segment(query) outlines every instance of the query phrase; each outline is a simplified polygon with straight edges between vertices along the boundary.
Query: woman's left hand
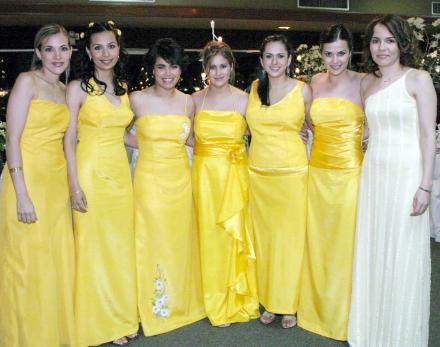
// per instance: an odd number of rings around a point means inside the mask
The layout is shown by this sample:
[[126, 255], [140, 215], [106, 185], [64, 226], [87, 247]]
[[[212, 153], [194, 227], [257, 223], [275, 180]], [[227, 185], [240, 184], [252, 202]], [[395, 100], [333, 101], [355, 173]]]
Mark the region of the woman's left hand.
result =
[[425, 212], [429, 205], [430, 201], [430, 193], [425, 191], [421, 189], [418, 189], [413, 199], [413, 211], [410, 216], [416, 216], [421, 215]]

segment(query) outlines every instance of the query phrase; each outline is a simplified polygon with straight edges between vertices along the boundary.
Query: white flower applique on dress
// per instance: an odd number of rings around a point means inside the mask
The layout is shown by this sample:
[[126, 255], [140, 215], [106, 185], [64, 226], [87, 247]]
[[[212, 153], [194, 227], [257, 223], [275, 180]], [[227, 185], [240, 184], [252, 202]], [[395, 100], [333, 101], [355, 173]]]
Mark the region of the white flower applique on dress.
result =
[[160, 318], [167, 319], [169, 316], [169, 297], [166, 291], [166, 279], [162, 271], [157, 264], [156, 273], [153, 285], [154, 293], [154, 297], [152, 301], [152, 312], [156, 318]]
[[189, 122], [185, 122], [183, 123], [182, 124], [183, 130], [180, 136], [180, 137], [182, 140], [186, 140], [190, 132], [190, 127], [188, 123]]

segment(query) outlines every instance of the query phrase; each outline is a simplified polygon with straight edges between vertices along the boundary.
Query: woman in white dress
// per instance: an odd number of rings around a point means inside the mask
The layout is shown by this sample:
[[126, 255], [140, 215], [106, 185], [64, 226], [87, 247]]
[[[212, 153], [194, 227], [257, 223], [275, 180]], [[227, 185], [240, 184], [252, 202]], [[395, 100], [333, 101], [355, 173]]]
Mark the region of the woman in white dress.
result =
[[436, 97], [431, 78], [427, 72], [410, 68], [416, 65], [417, 52], [412, 33], [406, 21], [396, 15], [386, 15], [374, 19], [367, 27], [365, 40], [366, 46], [365, 52], [367, 75], [360, 86], [369, 127], [369, 146], [364, 158], [360, 187], [353, 273], [353, 286], [348, 337], [349, 345], [357, 347], [422, 347], [428, 345], [430, 273], [429, 215], [425, 212], [429, 203], [433, 172], [435, 145], [435, 131]]

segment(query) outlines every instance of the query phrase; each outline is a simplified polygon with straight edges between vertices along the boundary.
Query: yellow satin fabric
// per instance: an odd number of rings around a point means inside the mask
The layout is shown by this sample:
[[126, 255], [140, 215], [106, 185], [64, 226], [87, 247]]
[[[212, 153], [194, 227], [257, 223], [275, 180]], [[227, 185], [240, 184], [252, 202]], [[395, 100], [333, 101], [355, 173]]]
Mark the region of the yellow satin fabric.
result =
[[191, 121], [188, 117], [179, 115], [144, 115], [136, 121], [136, 130], [139, 146], [139, 156], [134, 176], [135, 225], [138, 280], [138, 306], [144, 334], [148, 336], [163, 333], [197, 321], [205, 317], [201, 282], [199, 248], [197, 232], [193, 218], [193, 204], [190, 169], [185, 147], [185, 142], [190, 132]]
[[247, 119], [252, 136], [249, 158], [250, 186], [249, 204], [251, 221], [256, 241], [258, 288], [260, 301], [267, 311], [282, 314], [293, 314], [297, 311], [299, 292], [299, 284], [302, 267], [306, 222], [307, 166], [306, 148], [298, 135], [305, 118], [305, 109], [302, 94], [303, 83], [299, 81], [296, 87], [277, 103], [269, 106], [262, 106], [257, 93], [258, 80], [252, 84], [247, 113]]
[[17, 347], [33, 347], [37, 346], [58, 347], [76, 347], [75, 338], [73, 305], [74, 285], [74, 245], [66, 167], [63, 150], [62, 139], [68, 124], [69, 114], [66, 105], [43, 100], [33, 100], [30, 105], [29, 112], [20, 143], [23, 165], [23, 173], [28, 192], [34, 205], [38, 220], [32, 224], [20, 223], [17, 219], [16, 196], [7, 166], [3, 169], [0, 201], [0, 346]]
[[133, 194], [130, 170], [123, 139], [125, 129], [130, 123], [133, 116], [127, 95], [120, 96], [121, 104], [115, 107], [105, 96], [106, 95], [87, 95], [86, 101], [79, 111], [78, 122], [77, 170], [80, 185], [84, 192], [88, 203], [88, 212], [84, 213], [74, 212], [74, 226], [77, 256], [75, 313], [80, 347], [101, 344], [135, 332], [138, 328], [133, 204]]
[[361, 107], [345, 99], [339, 98], [320, 98], [314, 100], [311, 109], [311, 116], [314, 126], [314, 141], [311, 152], [309, 172], [309, 186], [307, 232], [307, 242], [298, 319], [299, 326], [319, 334], [339, 340], [346, 340], [351, 294], [351, 277], [359, 177], [363, 155], [361, 149], [364, 114]]
[[213, 325], [238, 322], [244, 322], [259, 316], [255, 268], [255, 257], [252, 238], [247, 226], [248, 180], [244, 147], [244, 135], [246, 124], [243, 117], [238, 112], [204, 110], [197, 113], [195, 128], [196, 140], [193, 165], [193, 188], [200, 239], [201, 263], [205, 309], [209, 319]]

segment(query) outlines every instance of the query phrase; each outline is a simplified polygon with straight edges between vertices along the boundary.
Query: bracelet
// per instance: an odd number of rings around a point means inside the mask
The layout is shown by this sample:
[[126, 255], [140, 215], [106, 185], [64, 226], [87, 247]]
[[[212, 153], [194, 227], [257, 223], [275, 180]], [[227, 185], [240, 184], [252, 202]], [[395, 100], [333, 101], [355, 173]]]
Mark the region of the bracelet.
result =
[[421, 186], [419, 186], [419, 189], [430, 194], [432, 191], [428, 189], [424, 188]]
[[16, 173], [20, 171], [23, 171], [21, 166], [17, 167], [9, 168], [10, 175], [11, 174]]

